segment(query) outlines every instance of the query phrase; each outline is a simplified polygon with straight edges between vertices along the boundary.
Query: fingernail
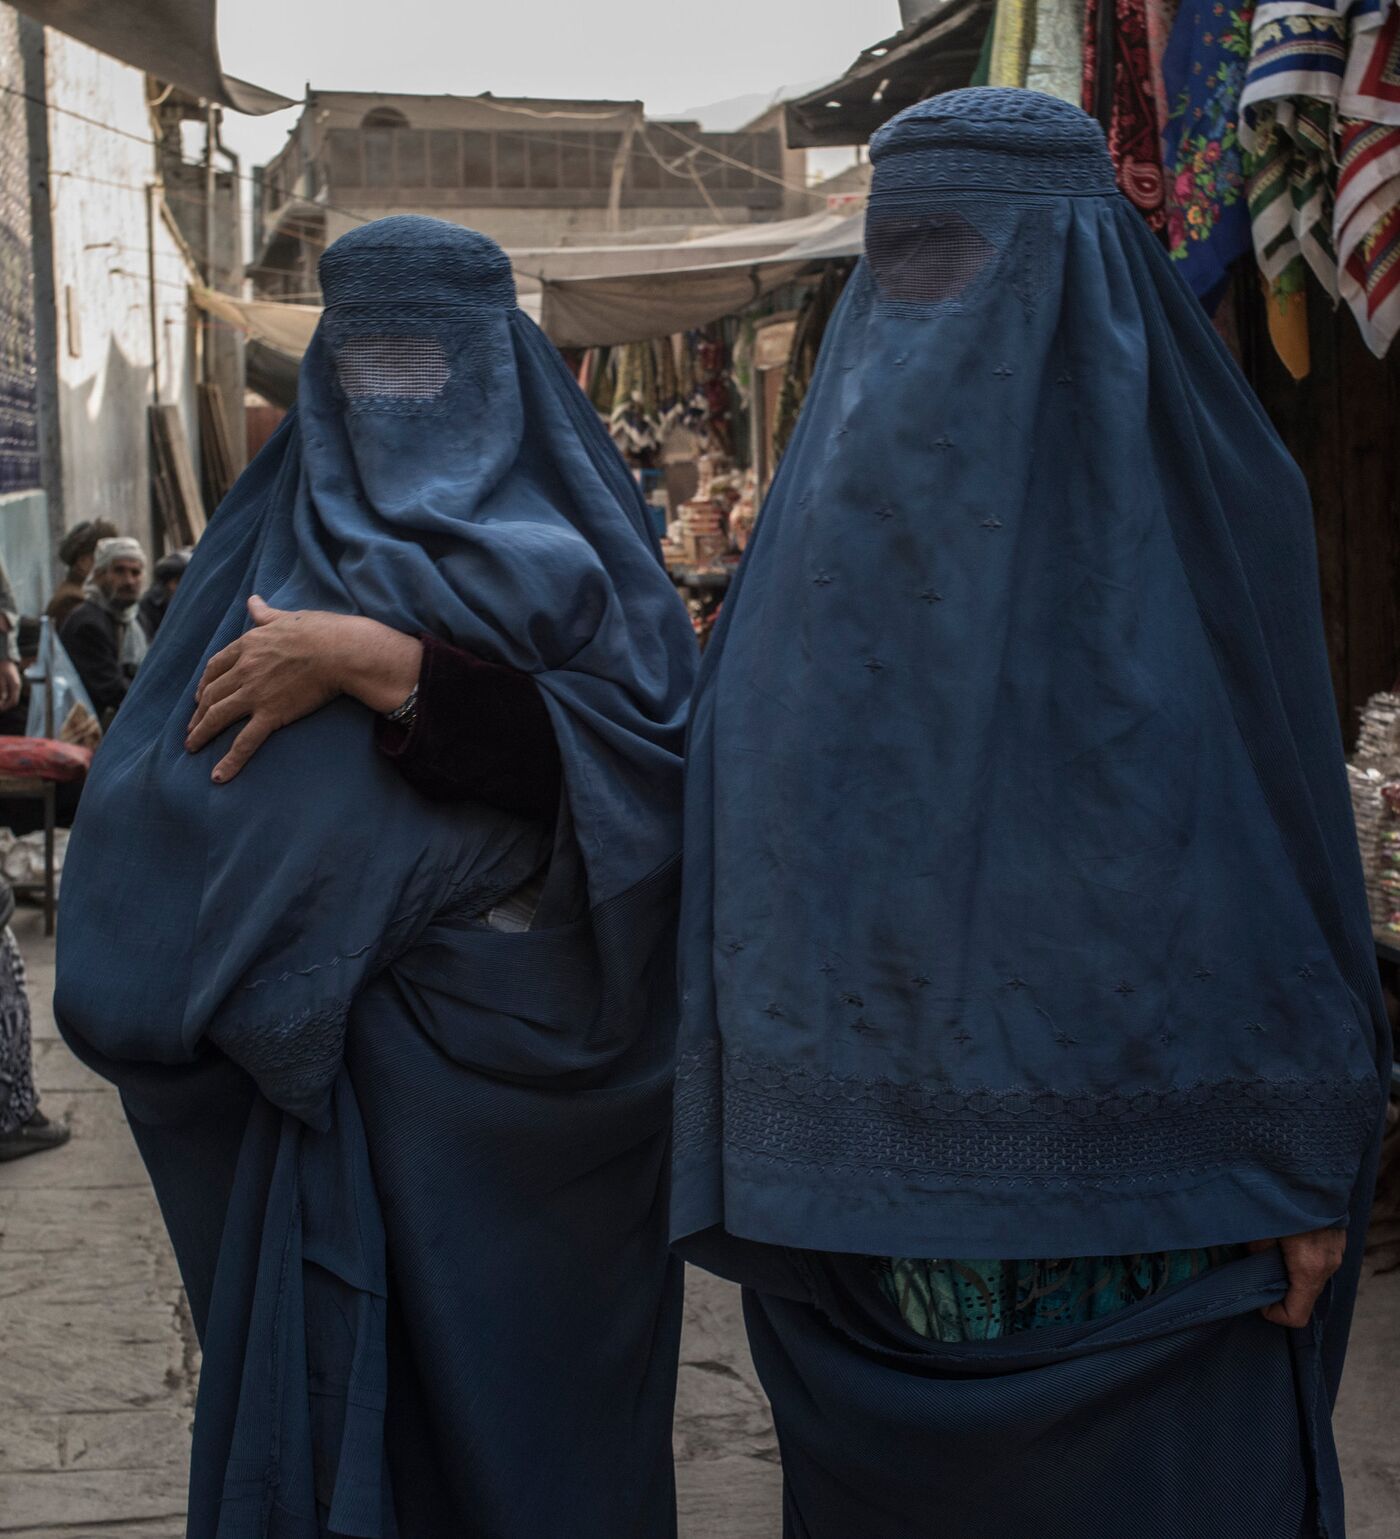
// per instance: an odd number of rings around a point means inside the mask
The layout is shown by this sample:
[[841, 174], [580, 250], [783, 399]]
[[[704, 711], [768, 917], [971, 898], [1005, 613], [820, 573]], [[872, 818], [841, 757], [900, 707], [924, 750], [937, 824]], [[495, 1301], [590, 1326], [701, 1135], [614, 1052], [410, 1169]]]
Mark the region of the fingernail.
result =
[[213, 782], [217, 784], [223, 784], [225, 777], [221, 771], [216, 770], [213, 774], [212, 777]]

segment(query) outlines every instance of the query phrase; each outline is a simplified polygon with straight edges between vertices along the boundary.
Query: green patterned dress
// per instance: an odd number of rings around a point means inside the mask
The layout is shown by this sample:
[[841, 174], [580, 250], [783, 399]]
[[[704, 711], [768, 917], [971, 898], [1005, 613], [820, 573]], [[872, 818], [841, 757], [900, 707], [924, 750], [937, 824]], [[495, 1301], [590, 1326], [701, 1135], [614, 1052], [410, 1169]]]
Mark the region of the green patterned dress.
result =
[[1125, 1256], [1012, 1261], [894, 1259], [876, 1261], [881, 1288], [909, 1327], [927, 1338], [946, 1343], [984, 1341], [1043, 1326], [1094, 1321], [1158, 1291], [1244, 1254], [1243, 1246], [1222, 1247]]

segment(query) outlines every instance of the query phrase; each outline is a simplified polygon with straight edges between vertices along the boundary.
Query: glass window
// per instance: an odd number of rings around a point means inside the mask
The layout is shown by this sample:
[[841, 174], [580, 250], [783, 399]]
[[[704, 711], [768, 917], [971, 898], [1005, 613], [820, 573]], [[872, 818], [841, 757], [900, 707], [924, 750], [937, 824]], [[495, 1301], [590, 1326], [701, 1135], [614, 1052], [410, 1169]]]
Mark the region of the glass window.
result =
[[496, 135], [496, 184], [498, 188], [507, 189], [523, 188], [527, 185], [525, 145], [524, 137], [520, 133], [506, 131]]
[[621, 141], [621, 135], [617, 133], [594, 133], [592, 137], [594, 153], [594, 185], [605, 189], [610, 187], [613, 163]]
[[[717, 186], [721, 185], [729, 189], [752, 189], [757, 183], [752, 171], [724, 162], [704, 157], [713, 179], [711, 185]], [[734, 159], [752, 165], [753, 136], [744, 134], [715, 135], [713, 141], [715, 148]]]
[[422, 130], [401, 129], [394, 136], [397, 167], [397, 185], [406, 188], [420, 188], [427, 185], [426, 147], [426, 135]]
[[363, 142], [365, 161], [365, 185], [371, 187], [390, 187], [394, 185], [394, 169], [393, 144], [399, 130], [393, 129], [370, 129], [363, 132]]
[[587, 189], [593, 185], [593, 170], [590, 134], [573, 132], [560, 134], [560, 165], [559, 186], [572, 189]]
[[461, 136], [464, 164], [463, 185], [475, 188], [488, 188], [494, 185], [493, 170], [493, 134], [482, 131], [465, 131]]
[[[679, 167], [685, 182], [666, 172], [651, 151], [638, 136], [633, 141], [630, 149], [628, 179], [630, 185], [636, 189], [652, 190], [665, 187], [669, 190], [685, 185], [691, 179], [683, 167]], [[658, 144], [657, 152], [665, 155]]]
[[559, 187], [559, 146], [555, 135], [535, 133], [527, 135], [525, 142], [529, 172], [529, 185], [533, 188], [553, 189]]
[[329, 171], [331, 184], [346, 187], [358, 187], [363, 185], [361, 146], [358, 133], [345, 130], [332, 130], [329, 135]]
[[429, 136], [429, 165], [430, 185], [436, 188], [456, 188], [462, 184], [461, 146], [461, 136], [456, 130], [433, 130]]

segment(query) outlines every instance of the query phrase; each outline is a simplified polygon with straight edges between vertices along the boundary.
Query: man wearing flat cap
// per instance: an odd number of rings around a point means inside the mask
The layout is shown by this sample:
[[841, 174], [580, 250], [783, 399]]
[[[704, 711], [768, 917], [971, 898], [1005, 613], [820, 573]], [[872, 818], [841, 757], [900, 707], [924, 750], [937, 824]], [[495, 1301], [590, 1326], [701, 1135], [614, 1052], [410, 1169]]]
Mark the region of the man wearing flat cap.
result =
[[134, 538], [114, 537], [101, 540], [96, 546], [91, 572], [84, 586], [84, 598], [61, 625], [60, 638], [89, 695], [104, 727], [127, 693], [148, 647], [147, 639], [138, 614], [147, 565], [143, 546]]
[[109, 520], [100, 518], [81, 522], [69, 530], [58, 549], [58, 557], [66, 569], [65, 577], [55, 590], [46, 611], [54, 627], [59, 629], [68, 617], [85, 599], [84, 587], [91, 574], [96, 548], [100, 540], [117, 536], [120, 530]]

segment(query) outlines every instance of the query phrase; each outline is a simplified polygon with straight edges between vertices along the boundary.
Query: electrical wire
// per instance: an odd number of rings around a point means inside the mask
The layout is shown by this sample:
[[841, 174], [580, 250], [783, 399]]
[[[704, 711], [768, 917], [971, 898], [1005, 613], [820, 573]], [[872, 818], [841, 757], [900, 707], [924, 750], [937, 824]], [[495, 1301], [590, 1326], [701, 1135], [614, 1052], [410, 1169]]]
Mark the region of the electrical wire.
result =
[[[695, 157], [702, 154], [792, 192], [823, 200], [826, 194], [788, 180], [691, 138], [663, 120], [643, 121], [639, 128], [644, 152], [667, 173], [694, 183], [713, 218], [722, 225], [728, 223], [704, 182]], [[154, 150], [159, 142], [153, 135], [142, 135], [0, 81], [0, 91]], [[537, 119], [558, 119], [576, 121], [611, 121], [619, 116], [616, 112], [590, 114], [555, 110], [543, 111], [491, 101], [490, 109]], [[687, 153], [670, 163], [657, 151], [647, 131], [651, 126], [663, 129], [687, 146]], [[132, 191], [145, 191], [145, 186], [106, 180], [75, 171], [57, 171], [49, 174]], [[277, 230], [307, 246], [324, 248], [330, 243], [309, 230], [298, 230], [290, 220]], [[345, 206], [316, 200], [313, 207], [340, 214], [358, 224], [370, 223], [369, 217]], [[225, 169], [220, 173], [265, 191], [268, 178]], [[203, 198], [161, 185], [162, 195], [168, 200], [182, 200], [203, 205]], [[485, 130], [503, 137], [538, 143], [539, 135], [507, 130]], [[202, 170], [200, 163], [178, 159], [178, 165]], [[637, 158], [641, 152], [629, 147], [624, 153], [629, 162]], [[676, 169], [685, 161], [686, 172]], [[274, 159], [264, 171], [276, 165]]]
[[[788, 180], [764, 169], [694, 140], [663, 119], [644, 121], [643, 126], [661, 128], [686, 144], [692, 151], [704, 154], [788, 190], [820, 198], [826, 196], [819, 191]], [[153, 139], [53, 102], [46, 98], [0, 82], [0, 92], [26, 100], [87, 124], [113, 133], [149, 148], [153, 147]], [[492, 109], [537, 118], [560, 117], [583, 121], [616, 119], [617, 113], [583, 114], [543, 112], [493, 101], [489, 103]], [[324, 207], [362, 222], [369, 222], [353, 210], [327, 203], [320, 203], [317, 207]], [[538, 136], [509, 130], [483, 130], [516, 139], [538, 142]], [[255, 186], [262, 186], [264, 179], [241, 172], [223, 171], [220, 175], [230, 175]], [[180, 160], [181, 164], [200, 168], [200, 163]], [[638, 153], [633, 150], [627, 152], [630, 159]], [[277, 165], [276, 156], [267, 168]]]
[[792, 191], [825, 200], [825, 194], [816, 189], [790, 182], [782, 177], [728, 155], [721, 151], [699, 143], [663, 120], [656, 120], [650, 125], [666, 131], [696, 151], [710, 155], [717, 160], [749, 172], [760, 178]]

